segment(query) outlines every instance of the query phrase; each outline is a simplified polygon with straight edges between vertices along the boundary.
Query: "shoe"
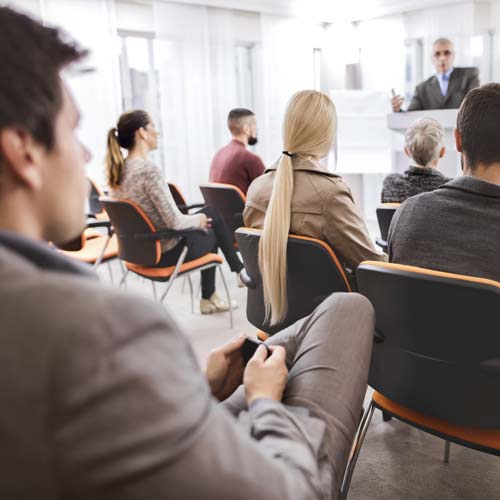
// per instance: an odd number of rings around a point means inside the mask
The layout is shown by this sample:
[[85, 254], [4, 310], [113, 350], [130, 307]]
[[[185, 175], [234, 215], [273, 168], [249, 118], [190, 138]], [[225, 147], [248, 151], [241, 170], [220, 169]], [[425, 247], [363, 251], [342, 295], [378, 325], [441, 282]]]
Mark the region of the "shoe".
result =
[[241, 272], [242, 272], [241, 270], [238, 274], [237, 272], [237, 284], [238, 288], [245, 288], [245, 284], [243, 282], [241, 278]]
[[[215, 291], [209, 299], [201, 299], [200, 304], [200, 308], [201, 314], [211, 314], [217, 312], [224, 312], [229, 310], [229, 304], [224, 300], [218, 297]], [[237, 301], [231, 300], [231, 308], [234, 309], [238, 307]]]

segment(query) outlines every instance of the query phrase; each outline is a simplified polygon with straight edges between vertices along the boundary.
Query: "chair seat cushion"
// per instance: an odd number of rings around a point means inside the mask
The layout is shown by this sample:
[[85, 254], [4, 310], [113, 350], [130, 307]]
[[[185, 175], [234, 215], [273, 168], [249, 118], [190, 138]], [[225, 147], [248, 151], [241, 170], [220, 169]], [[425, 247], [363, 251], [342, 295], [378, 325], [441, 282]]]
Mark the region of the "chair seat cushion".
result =
[[[93, 232], [88, 239], [85, 239], [83, 248], [77, 251], [59, 251], [63, 254], [79, 261], [91, 264], [95, 263], [99, 257], [105, 244], [108, 236], [103, 234], [96, 235]], [[102, 259], [103, 262], [117, 257], [118, 253], [118, 247], [116, 235], [113, 235], [109, 241]]]
[[[175, 270], [175, 266], [161, 267], [151, 267], [143, 266], [127, 262], [125, 262], [126, 267], [131, 271], [146, 278], [167, 281], [171, 276]], [[217, 254], [213, 253], [209, 253], [201, 257], [184, 263], [181, 267], [179, 272], [179, 276], [186, 273], [191, 272], [210, 265], [218, 265], [223, 263], [223, 258]]]
[[494, 429], [487, 429], [461, 426], [417, 412], [399, 404], [389, 399], [375, 391], [372, 397], [377, 407], [410, 424], [443, 438], [448, 437], [450, 441], [454, 441], [460, 444], [498, 455], [500, 455], [500, 430]]

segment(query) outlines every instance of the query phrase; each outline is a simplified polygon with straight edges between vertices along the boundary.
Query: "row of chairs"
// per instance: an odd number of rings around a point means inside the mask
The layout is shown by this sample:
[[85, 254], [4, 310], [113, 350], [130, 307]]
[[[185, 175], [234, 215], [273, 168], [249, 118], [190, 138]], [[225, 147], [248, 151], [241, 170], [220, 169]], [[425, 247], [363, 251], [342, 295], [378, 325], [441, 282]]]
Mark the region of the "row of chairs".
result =
[[[111, 278], [113, 282], [112, 268], [109, 264], [111, 260], [118, 258], [123, 272], [119, 287], [123, 285], [130, 271], [152, 282], [154, 299], [158, 299], [155, 283], [160, 282], [167, 283], [166, 288], [159, 298], [160, 302], [164, 300], [177, 277], [182, 276], [187, 277], [191, 298], [191, 307], [194, 311], [194, 295], [191, 274], [212, 267], [218, 267], [229, 303], [231, 303], [230, 293], [221, 266], [223, 258], [213, 252], [186, 263], [185, 258], [194, 233], [204, 231], [200, 228], [194, 228], [181, 231], [157, 231], [148, 217], [138, 205], [128, 200], [117, 200], [104, 195], [98, 185], [89, 179], [89, 221], [85, 230], [80, 237], [60, 248], [61, 252], [80, 261], [88, 263], [96, 267], [103, 262], [107, 263]], [[184, 213], [219, 200], [212, 192], [221, 190], [225, 193], [231, 187], [227, 185], [204, 185], [200, 186], [206, 202], [189, 205], [179, 188], [174, 183], [167, 183], [179, 210]], [[160, 241], [176, 237], [181, 237], [185, 245], [176, 265], [161, 268], [155, 267], [161, 256]], [[242, 214], [245, 201], [243, 193], [236, 188], [236, 200], [241, 204], [236, 206], [239, 216], [234, 220], [242, 222]], [[224, 201], [224, 213], [233, 208], [231, 195], [229, 205]], [[231, 329], [234, 323], [231, 309], [229, 319]], [[96, 230], [103, 227], [107, 229], [106, 235]]]
[[[497, 282], [393, 264], [366, 262], [356, 272], [359, 291], [370, 299], [376, 311], [376, 327], [371, 367], [368, 382], [375, 391], [358, 431], [342, 486], [341, 495], [346, 499], [354, 468], [374, 410], [379, 409], [389, 415], [446, 440], [445, 461], [449, 455], [449, 443], [453, 442], [495, 455], [500, 455], [500, 403], [495, 396], [500, 388], [500, 337], [495, 335], [500, 288]], [[322, 300], [335, 291], [350, 291], [349, 283], [334, 251], [324, 242], [306, 237], [290, 235], [287, 248], [288, 270], [288, 313], [283, 322], [273, 328], [265, 323], [262, 284], [258, 263], [260, 231], [242, 227], [242, 214], [245, 202], [244, 195], [231, 185], [203, 185], [201, 189], [206, 202], [218, 210], [233, 233], [245, 264], [242, 280], [248, 289], [247, 319], [267, 337], [310, 313]], [[156, 234], [138, 208], [129, 203], [125, 219], [135, 219], [139, 226], [121, 228], [117, 231], [119, 247], [139, 249], [139, 259], [144, 259], [147, 246], [149, 263], [158, 257], [158, 240], [165, 234]], [[377, 213], [381, 230], [380, 246], [386, 244], [388, 227], [397, 205], [380, 206]], [[129, 260], [137, 257], [124, 253], [120, 257], [124, 259], [128, 270], [137, 271], [137, 265]], [[103, 198], [107, 213], [112, 213], [120, 202]], [[171, 184], [172, 195], [180, 207], [190, 209], [179, 190], [177, 199]], [[171, 283], [182, 272], [171, 269]]]
[[[449, 460], [450, 441], [500, 457], [500, 402], [497, 396], [500, 386], [500, 336], [496, 334], [500, 321], [500, 282], [406, 266], [376, 262], [363, 262], [356, 271], [358, 290], [370, 300], [376, 312], [376, 326], [373, 351], [368, 383], [375, 391], [357, 434], [342, 486], [341, 497], [346, 499], [355, 464], [375, 409], [445, 440], [445, 463]], [[242, 280], [248, 286], [247, 317], [251, 323], [268, 334], [272, 334], [310, 313], [326, 296], [336, 291], [351, 291], [334, 251], [322, 241], [290, 235], [287, 248], [288, 312], [282, 324], [270, 328], [265, 322], [262, 285], [258, 264], [258, 243], [261, 231], [241, 227], [235, 234], [245, 265], [246, 275]]]

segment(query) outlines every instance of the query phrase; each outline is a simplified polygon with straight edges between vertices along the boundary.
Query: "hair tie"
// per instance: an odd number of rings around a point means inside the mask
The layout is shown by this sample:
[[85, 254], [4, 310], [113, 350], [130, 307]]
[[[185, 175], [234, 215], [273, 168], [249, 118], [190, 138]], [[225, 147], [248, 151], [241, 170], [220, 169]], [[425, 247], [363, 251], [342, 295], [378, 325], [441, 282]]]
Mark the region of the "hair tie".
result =
[[292, 153], [288, 151], [284, 150], [283, 149], [282, 154], [290, 157], [291, 158], [293, 157], [293, 153]]

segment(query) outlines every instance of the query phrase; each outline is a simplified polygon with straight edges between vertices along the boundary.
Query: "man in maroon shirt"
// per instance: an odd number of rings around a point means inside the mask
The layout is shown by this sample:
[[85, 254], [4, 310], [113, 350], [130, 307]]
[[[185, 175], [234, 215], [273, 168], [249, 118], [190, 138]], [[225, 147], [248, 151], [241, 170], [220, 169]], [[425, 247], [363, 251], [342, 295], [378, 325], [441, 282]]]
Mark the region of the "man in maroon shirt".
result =
[[257, 131], [255, 115], [252, 111], [242, 108], [238, 108], [230, 111], [228, 117], [228, 127], [232, 136], [232, 141], [217, 152], [212, 161], [209, 178], [210, 182], [214, 182], [230, 184], [238, 187], [245, 195], [252, 181], [257, 177], [263, 174], [265, 168], [263, 162], [258, 156], [247, 150], [247, 145], [253, 146], [257, 143]]

